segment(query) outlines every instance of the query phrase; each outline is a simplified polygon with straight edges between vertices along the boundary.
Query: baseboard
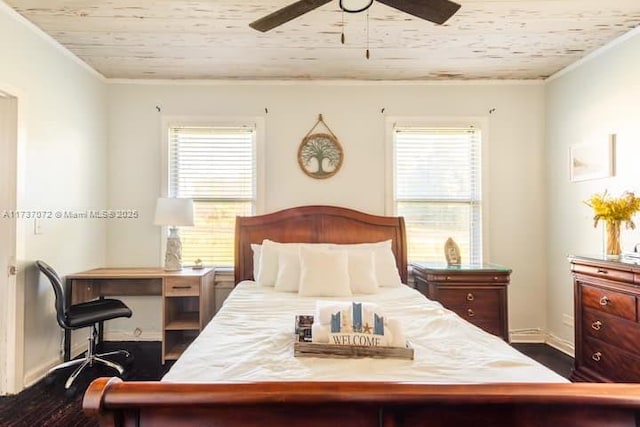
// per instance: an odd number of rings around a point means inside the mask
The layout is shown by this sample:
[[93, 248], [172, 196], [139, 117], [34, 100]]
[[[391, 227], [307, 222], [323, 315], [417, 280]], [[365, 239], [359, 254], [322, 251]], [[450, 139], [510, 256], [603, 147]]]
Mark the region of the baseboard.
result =
[[552, 334], [547, 334], [546, 340], [546, 344], [566, 354], [571, 357], [575, 357], [575, 348], [573, 344]]
[[56, 359], [43, 364], [27, 372], [23, 380], [25, 389], [33, 385], [42, 379], [47, 373], [50, 369], [63, 362], [61, 359]]
[[544, 343], [562, 352], [571, 357], [575, 357], [575, 349], [573, 344], [552, 334], [547, 333], [538, 328], [517, 330], [510, 331], [511, 343]]
[[539, 328], [534, 328], [530, 329], [514, 330], [510, 331], [510, 341], [513, 343], [546, 343], [546, 334]]

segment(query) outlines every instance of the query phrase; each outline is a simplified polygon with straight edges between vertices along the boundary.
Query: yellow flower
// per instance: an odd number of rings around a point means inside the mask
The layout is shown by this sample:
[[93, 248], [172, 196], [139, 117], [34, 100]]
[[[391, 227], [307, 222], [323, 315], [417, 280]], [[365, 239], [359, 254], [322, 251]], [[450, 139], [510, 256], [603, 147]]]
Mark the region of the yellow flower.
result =
[[636, 212], [640, 211], [640, 197], [636, 197], [633, 192], [624, 192], [620, 197], [616, 198], [608, 196], [606, 190], [601, 194], [593, 194], [585, 203], [593, 209], [594, 213], [594, 226], [595, 228], [600, 220], [607, 221], [617, 221], [624, 222], [627, 228], [635, 229], [635, 225], [631, 218]]

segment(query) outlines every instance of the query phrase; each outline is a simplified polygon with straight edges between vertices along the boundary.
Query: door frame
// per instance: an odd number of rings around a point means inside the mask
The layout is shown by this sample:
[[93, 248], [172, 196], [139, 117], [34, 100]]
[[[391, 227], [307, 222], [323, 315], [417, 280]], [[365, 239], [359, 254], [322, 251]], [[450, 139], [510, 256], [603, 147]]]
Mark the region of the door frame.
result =
[[[7, 280], [0, 290], [0, 328], [4, 328], [0, 333], [0, 390], [0, 395], [19, 393], [24, 387], [24, 294], [25, 272], [25, 236], [24, 221], [12, 219], [13, 228], [10, 233], [9, 252], [13, 249], [13, 260], [6, 260], [7, 264], [16, 266], [17, 270], [16, 275], [10, 275], [8, 271], [0, 272]], [[25, 139], [24, 141], [25, 128], [23, 120], [25, 116], [24, 96], [21, 90], [0, 84], [0, 92], [8, 96], [0, 98], [0, 102], [6, 103], [8, 112], [7, 121], [0, 129], [8, 133], [9, 146], [7, 152], [13, 162], [9, 169], [8, 177], [3, 177], [9, 184], [9, 205], [6, 209], [16, 211], [20, 208], [24, 193], [24, 180], [22, 176], [24, 168]]]

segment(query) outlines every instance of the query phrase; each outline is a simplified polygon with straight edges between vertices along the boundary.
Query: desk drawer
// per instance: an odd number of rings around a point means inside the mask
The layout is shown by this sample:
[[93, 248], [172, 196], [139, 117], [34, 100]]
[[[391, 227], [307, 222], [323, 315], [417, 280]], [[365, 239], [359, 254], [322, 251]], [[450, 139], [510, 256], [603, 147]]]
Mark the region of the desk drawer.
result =
[[200, 292], [200, 280], [196, 277], [191, 278], [187, 277], [174, 277], [170, 278], [166, 278], [164, 286], [164, 296], [199, 296]]

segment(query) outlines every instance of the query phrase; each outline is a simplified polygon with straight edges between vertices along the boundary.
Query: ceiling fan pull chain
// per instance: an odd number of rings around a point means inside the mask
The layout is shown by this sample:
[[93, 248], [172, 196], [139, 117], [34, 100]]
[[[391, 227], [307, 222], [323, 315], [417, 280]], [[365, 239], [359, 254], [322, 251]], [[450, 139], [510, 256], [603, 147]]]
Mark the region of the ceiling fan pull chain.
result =
[[366, 24], [366, 33], [367, 40], [366, 55], [366, 59], [369, 60], [370, 56], [369, 44], [370, 40], [369, 25], [369, 9], [367, 9]]
[[342, 18], [341, 29], [342, 31], [341, 38], [341, 42], [344, 46], [345, 42], [344, 25], [344, 10], [343, 8], [341, 14]]

